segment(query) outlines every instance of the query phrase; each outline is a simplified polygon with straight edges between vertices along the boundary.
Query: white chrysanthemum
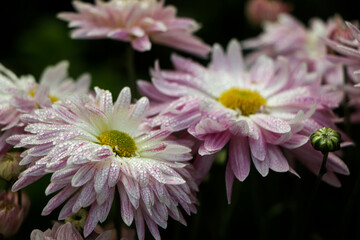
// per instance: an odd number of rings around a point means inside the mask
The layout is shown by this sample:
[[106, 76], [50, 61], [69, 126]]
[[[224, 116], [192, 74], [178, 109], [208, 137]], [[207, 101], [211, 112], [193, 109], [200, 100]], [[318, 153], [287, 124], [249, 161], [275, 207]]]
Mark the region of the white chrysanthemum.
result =
[[46, 67], [38, 84], [33, 76], [29, 75], [18, 77], [11, 71], [0, 64], [0, 126], [1, 130], [0, 143], [0, 154], [8, 151], [13, 146], [6, 144], [6, 140], [9, 136], [23, 132], [24, 123], [20, 119], [20, 114], [29, 113], [38, 108], [42, 108], [51, 107], [52, 103], [76, 94], [77, 95], [87, 93], [90, 85], [90, 76], [87, 74], [83, 74], [75, 83], [70, 77], [69, 79], [67, 71], [69, 63], [65, 61], [63, 61], [54, 66]]
[[148, 132], [141, 128], [141, 123], [147, 111], [149, 103], [147, 98], [141, 98], [135, 105], [130, 104], [131, 96], [129, 88], [123, 88], [114, 105], [110, 92], [96, 88], [96, 97], [73, 98], [53, 105], [53, 108], [37, 110], [33, 114], [25, 115], [21, 119], [29, 125], [24, 129], [31, 134], [13, 136], [8, 140], [12, 143], [17, 143], [16, 147], [24, 147], [31, 148], [24, 152], [21, 164], [30, 166], [23, 173], [13, 187], [14, 192], [30, 184], [49, 172], [52, 173], [51, 182], [46, 190], [46, 195], [60, 190], [49, 202], [41, 214], [46, 215], [69, 199], [60, 212], [59, 219], [63, 219], [77, 212], [82, 208], [90, 207], [89, 214], [84, 229], [84, 235], [88, 236], [98, 223], [106, 220], [112, 204], [116, 187], [120, 196], [122, 220], [129, 226], [134, 218], [139, 239], [144, 239], [144, 219], [155, 239], [160, 239], [157, 224], [166, 229], [168, 215], [185, 224], [183, 217], [177, 207], [179, 203], [185, 210], [189, 214], [196, 211], [194, 204], [196, 200], [194, 193], [197, 187], [193, 180], [186, 164], [181, 162], [191, 159], [190, 148], [180, 144], [174, 140], [168, 138], [171, 132], [162, 130]]

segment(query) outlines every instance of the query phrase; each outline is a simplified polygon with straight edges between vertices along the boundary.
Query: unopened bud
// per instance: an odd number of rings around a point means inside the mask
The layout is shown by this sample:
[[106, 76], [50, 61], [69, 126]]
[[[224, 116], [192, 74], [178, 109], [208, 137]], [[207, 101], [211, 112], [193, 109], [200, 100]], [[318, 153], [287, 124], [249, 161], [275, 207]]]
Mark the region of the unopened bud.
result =
[[315, 149], [322, 152], [324, 154], [330, 152], [336, 151], [340, 149], [340, 147], [341, 135], [336, 131], [330, 128], [324, 127], [314, 132], [310, 137], [311, 143], [314, 148]]
[[25, 166], [20, 166], [19, 163], [21, 159], [20, 154], [19, 152], [8, 152], [10, 153], [6, 153], [3, 157], [0, 157], [0, 178], [1, 178], [8, 182], [17, 180], [17, 179], [19, 175], [25, 168]]
[[88, 214], [88, 212], [84, 209], [80, 209], [79, 211], [70, 217], [69, 217], [65, 219], [65, 223], [69, 222], [75, 227], [77, 231], [81, 233], [83, 230]]
[[[26, 216], [29, 209], [30, 203], [25, 193], [19, 193], [7, 192], [3, 191], [0, 195], [0, 236], [7, 237], [11, 236], [16, 234]], [[17, 194], [21, 194], [21, 200], [18, 197], [20, 196]], [[21, 205], [18, 203], [21, 201]]]

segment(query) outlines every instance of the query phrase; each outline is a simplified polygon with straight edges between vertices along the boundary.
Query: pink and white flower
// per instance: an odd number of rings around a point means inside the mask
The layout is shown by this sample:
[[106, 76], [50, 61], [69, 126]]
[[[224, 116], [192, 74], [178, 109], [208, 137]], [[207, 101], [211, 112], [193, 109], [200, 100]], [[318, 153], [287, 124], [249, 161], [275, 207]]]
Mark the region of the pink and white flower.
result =
[[88, 93], [90, 82], [90, 77], [88, 74], [84, 74], [75, 82], [70, 78], [68, 76], [67, 71], [69, 63], [65, 61], [63, 61], [54, 66], [47, 67], [44, 71], [38, 84], [34, 77], [29, 75], [18, 77], [11, 71], [0, 64], [0, 125], [1, 129], [0, 144], [0, 154], [6, 153], [12, 146], [6, 143], [6, 139], [10, 136], [21, 133], [23, 132], [24, 124], [20, 119], [20, 115], [26, 113], [30, 113], [38, 108], [44, 108], [51, 107], [52, 103], [76, 94], [84, 94]]
[[337, 30], [333, 35], [326, 39], [326, 43], [327, 43], [329, 47], [341, 55], [329, 54], [328, 59], [336, 63], [340, 63], [346, 66], [348, 76], [350, 81], [344, 86], [344, 90], [349, 100], [347, 103], [353, 110], [350, 117], [351, 122], [360, 123], [360, 89], [357, 87], [360, 87], [360, 31], [358, 27], [353, 24], [349, 22], [345, 22], [338, 16], [337, 23]]
[[325, 83], [329, 83], [335, 85], [342, 85], [344, 81], [342, 65], [340, 64], [334, 64], [327, 59], [327, 46], [324, 40], [327, 37], [332, 34], [336, 26], [336, 21], [333, 19], [329, 19], [326, 23], [319, 19], [311, 19], [310, 24], [310, 28], [308, 28], [289, 14], [280, 14], [276, 22], [267, 22], [264, 26], [264, 32], [255, 38], [244, 41], [243, 44], [244, 48], [249, 49], [255, 49], [255, 51], [247, 56], [247, 61], [252, 62], [260, 56], [264, 54], [273, 58], [280, 56], [284, 56], [298, 63], [306, 62], [309, 70], [319, 75]]
[[[319, 125], [335, 127], [329, 117], [335, 117], [330, 109], [337, 107], [342, 98], [342, 92], [334, 90], [333, 86], [321, 86], [318, 78], [308, 73], [306, 64], [291, 66], [291, 62], [284, 58], [273, 59], [263, 56], [259, 58], [248, 70], [243, 62], [240, 46], [234, 39], [229, 45], [225, 54], [219, 45], [214, 45], [211, 65], [207, 68], [190, 60], [175, 56], [171, 57], [176, 70], [161, 70], [157, 63], [152, 73], [152, 85], [143, 81], [139, 82], [140, 91], [147, 96], [157, 96], [153, 113], [160, 112], [149, 124], [160, 126], [164, 129], [181, 130], [185, 129], [202, 142], [198, 151], [200, 155], [193, 163], [203, 178], [209, 169], [216, 154], [228, 144], [228, 158], [226, 172], [226, 182], [229, 200], [234, 176], [241, 181], [245, 180], [249, 174], [251, 160], [261, 176], [266, 176], [270, 169], [279, 172], [294, 171], [282, 153], [282, 149], [294, 149], [306, 144], [311, 133], [317, 130]], [[327, 166], [329, 172], [324, 180], [331, 184], [336, 185], [337, 181], [332, 172], [348, 174], [348, 169], [342, 161], [336, 161], [330, 158]], [[316, 161], [313, 165], [321, 165]], [[309, 152], [316, 152], [312, 148]]]
[[[32, 231], [30, 236], [30, 240], [60, 240], [58, 239], [65, 240], [84, 240], [84, 239], [81, 235], [71, 223], [67, 223], [63, 224], [57, 222], [53, 225], [52, 229], [48, 229], [44, 232], [38, 229], [36, 229]], [[93, 235], [98, 235], [93, 238], [92, 238], [90, 239], [98, 240], [109, 240], [111, 235], [111, 231], [110, 230], [99, 234], [95, 234]], [[85, 239], [89, 239], [91, 238], [85, 238]]]
[[[341, 56], [333, 55], [329, 55], [328, 58], [332, 61], [338, 63], [342, 63], [348, 67], [348, 73], [352, 80], [359, 84], [354, 86], [360, 87], [360, 31], [358, 27], [353, 24], [349, 22], [344, 23], [340, 22], [338, 28], [342, 27], [342, 32], [335, 37], [329, 38], [325, 42], [335, 51], [343, 55]], [[342, 26], [346, 24], [347, 28]]]
[[210, 47], [204, 43], [198, 38], [192, 35], [195, 31], [199, 29], [199, 25], [193, 20], [189, 18], [182, 18], [176, 17], [176, 8], [172, 6], [164, 6], [164, 1], [152, 0], [111, 0], [107, 2], [101, 0], [97, 0], [95, 5], [74, 0], [73, 4], [78, 13], [60, 13], [58, 18], [68, 21], [70, 27], [74, 28], [71, 37], [79, 39], [85, 39], [108, 38], [132, 43], [132, 47], [138, 51], [147, 51], [151, 49], [152, 42], [172, 47], [193, 54], [204, 57], [209, 53]]
[[160, 239], [158, 227], [166, 228], [168, 215], [185, 225], [185, 220], [177, 207], [179, 203], [188, 214], [196, 212], [195, 204], [197, 201], [194, 194], [198, 187], [192, 179], [190, 166], [186, 162], [191, 159], [190, 148], [169, 137], [171, 132], [167, 130], [149, 131], [141, 125], [148, 108], [149, 103], [147, 98], [141, 98], [134, 105], [130, 105], [131, 97], [130, 88], [123, 88], [114, 104], [110, 92], [95, 88], [96, 97], [73, 98], [54, 104], [52, 108], [35, 110], [33, 114], [22, 115], [22, 120], [29, 125], [24, 129], [30, 134], [19, 135], [11, 137], [9, 141], [19, 147], [30, 148], [23, 153], [22, 165], [28, 165], [28, 169], [21, 174], [19, 179], [13, 186], [12, 190], [16, 191], [32, 183], [48, 173], [52, 173], [51, 182], [46, 190], [46, 195], [59, 191], [48, 203], [41, 214], [47, 215], [67, 200], [60, 213], [59, 218], [61, 220], [77, 212], [82, 208], [90, 207], [89, 214], [84, 227], [84, 236], [88, 236], [99, 222], [105, 221], [112, 205], [116, 188], [120, 196], [121, 208], [121, 215], [124, 222], [128, 226], [135, 220], [139, 239], [144, 239], [145, 229], [144, 220], [155, 239]]

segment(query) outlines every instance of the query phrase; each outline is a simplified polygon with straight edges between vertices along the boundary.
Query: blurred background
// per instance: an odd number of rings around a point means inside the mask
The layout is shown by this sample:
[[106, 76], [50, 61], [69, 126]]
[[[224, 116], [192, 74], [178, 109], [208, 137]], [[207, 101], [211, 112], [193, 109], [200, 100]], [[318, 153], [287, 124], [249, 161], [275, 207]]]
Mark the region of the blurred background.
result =
[[[343, 150], [344, 160], [348, 165], [352, 175], [339, 177], [343, 187], [335, 188], [322, 183], [316, 198], [309, 207], [309, 200], [316, 177], [300, 164], [297, 169], [301, 179], [287, 173], [281, 174], [272, 172], [264, 179], [253, 168], [248, 179], [242, 183], [235, 181], [231, 206], [227, 204], [224, 177], [225, 171], [224, 152], [217, 160], [205, 182], [201, 184], [198, 196], [200, 203], [197, 214], [186, 218], [189, 226], [185, 227], [170, 219], [167, 230], [161, 230], [163, 239], [310, 239], [318, 240], [325, 239], [360, 239], [360, 150], [353, 147]], [[92, 75], [92, 86], [99, 86], [116, 94], [127, 84], [125, 49], [128, 43], [109, 40], [70, 40], [67, 23], [56, 18], [57, 13], [65, 11], [74, 11], [70, 0], [47, 1], [43, 0], [31, 1], [19, 0], [17, 1], [2, 1], [0, 9], [0, 62], [18, 75], [33, 74], [37, 80], [46, 66], [53, 65], [62, 60], [68, 60], [70, 64], [69, 75], [75, 78], [85, 71]], [[241, 40], [258, 35], [262, 29], [253, 27], [248, 23], [244, 14], [245, 1], [235, 0], [165, 0], [167, 5], [175, 5], [178, 9], [178, 16], [194, 18], [203, 26], [196, 34], [209, 44], [219, 43], [224, 46], [233, 38]], [[287, 2], [293, 5], [292, 14], [306, 25], [311, 18], [316, 17], [325, 20], [337, 13], [347, 20], [359, 20], [359, 10], [353, 6], [354, 1], [346, 0], [292, 0]], [[31, 199], [32, 206], [28, 217], [16, 239], [29, 239], [31, 230], [37, 228], [44, 231], [51, 226], [51, 221], [57, 218], [59, 211], [54, 211], [50, 216], [40, 217], [42, 209], [50, 198], [45, 196], [44, 191], [50, 178], [46, 177], [25, 189]], [[150, 52], [141, 53], [135, 52], [136, 78], [149, 80], [148, 72], [158, 58], [162, 67], [171, 68], [169, 57], [175, 50], [155, 44]], [[353, 125], [351, 129], [353, 140], [359, 144], [359, 126]], [[193, 58], [207, 65], [207, 60]], [[146, 234], [147, 238], [152, 239], [151, 234]]]

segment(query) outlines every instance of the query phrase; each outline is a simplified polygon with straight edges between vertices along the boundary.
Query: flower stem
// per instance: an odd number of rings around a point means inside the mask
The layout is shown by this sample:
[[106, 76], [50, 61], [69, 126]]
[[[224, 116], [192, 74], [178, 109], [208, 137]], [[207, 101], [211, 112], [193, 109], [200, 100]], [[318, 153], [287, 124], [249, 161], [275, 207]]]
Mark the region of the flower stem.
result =
[[134, 52], [133, 48], [129, 45], [126, 50], [126, 60], [127, 76], [127, 80], [129, 84], [128, 84], [131, 90], [133, 98], [137, 98], [140, 96], [138, 90], [137, 91], [136, 78], [135, 69]]
[[[320, 170], [319, 169], [319, 174], [318, 174], [315, 187], [317, 187], [318, 188], [323, 177], [327, 170], [326, 167], [328, 156], [329, 152], [325, 152], [324, 154], [323, 152], [323, 158]], [[316, 191], [318, 190], [316, 189], [315, 189]]]
[[313, 227], [313, 220], [314, 220], [311, 215], [315, 203], [315, 199], [321, 182], [324, 175], [327, 171], [326, 166], [329, 152], [323, 152], [323, 158], [322, 162], [316, 181], [312, 192], [310, 196], [309, 201], [306, 208], [304, 217], [305, 223], [304, 223], [306, 227], [305, 230], [304, 235], [307, 239], [311, 235]]
[[313, 189], [313, 193], [312, 193], [310, 205], [313, 204], [314, 201], [319, 188], [321, 182], [323, 177], [327, 170], [326, 167], [328, 156], [329, 152], [324, 152], [323, 154], [323, 158], [322, 162], [317, 178]]

